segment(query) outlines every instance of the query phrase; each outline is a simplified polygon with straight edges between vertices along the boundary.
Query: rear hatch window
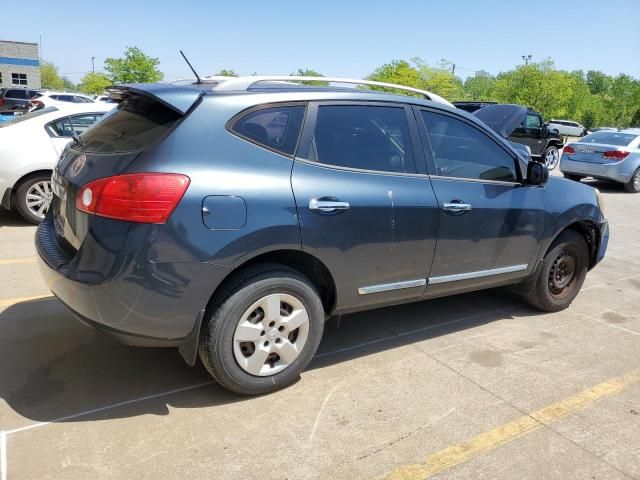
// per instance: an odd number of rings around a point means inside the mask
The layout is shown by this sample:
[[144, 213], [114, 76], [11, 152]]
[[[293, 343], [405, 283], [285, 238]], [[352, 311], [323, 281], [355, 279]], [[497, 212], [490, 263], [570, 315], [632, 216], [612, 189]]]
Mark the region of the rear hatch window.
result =
[[181, 117], [179, 113], [160, 102], [144, 95], [128, 95], [119, 103], [118, 107], [106, 114], [101, 121], [95, 124], [81, 135], [79, 143], [75, 145], [74, 149], [87, 153], [121, 153], [142, 150], [157, 142], [168, 133]]

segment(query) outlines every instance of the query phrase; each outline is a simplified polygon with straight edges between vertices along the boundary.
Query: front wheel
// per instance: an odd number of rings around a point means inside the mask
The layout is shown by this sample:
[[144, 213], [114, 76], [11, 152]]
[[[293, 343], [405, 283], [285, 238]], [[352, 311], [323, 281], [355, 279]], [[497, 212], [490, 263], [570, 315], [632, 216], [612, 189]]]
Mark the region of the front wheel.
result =
[[588, 268], [589, 258], [588, 247], [584, 238], [578, 233], [568, 229], [560, 235], [554, 242], [542, 261], [533, 278], [528, 281], [526, 286], [520, 290], [525, 300], [533, 306], [544, 311], [554, 312], [568, 308], [579, 292], [584, 282]]
[[545, 151], [543, 155], [543, 159], [549, 170], [553, 170], [557, 165], [559, 161], [560, 156], [559, 151], [555, 146], [549, 146]]
[[322, 337], [324, 322], [324, 310], [317, 291], [308, 279], [295, 271], [278, 265], [259, 267], [244, 271], [221, 292], [207, 314], [206, 324], [202, 328], [199, 346], [199, 355], [206, 369], [222, 386], [234, 392], [247, 395], [263, 394], [288, 386], [296, 380], [315, 354]]
[[27, 221], [33, 224], [38, 224], [42, 222], [51, 202], [52, 197], [51, 178], [51, 174], [36, 174], [24, 180], [17, 188], [15, 197], [17, 209], [22, 217]]
[[625, 184], [625, 188], [628, 192], [635, 193], [639, 193], [640, 191], [640, 168], [638, 168], [634, 173], [630, 180]]

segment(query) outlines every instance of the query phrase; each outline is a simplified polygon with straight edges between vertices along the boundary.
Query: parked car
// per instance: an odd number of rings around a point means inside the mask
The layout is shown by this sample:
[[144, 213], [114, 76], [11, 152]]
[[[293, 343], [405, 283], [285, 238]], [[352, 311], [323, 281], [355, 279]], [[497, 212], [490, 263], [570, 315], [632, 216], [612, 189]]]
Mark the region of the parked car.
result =
[[593, 133], [599, 131], [618, 131], [618, 128], [612, 127], [608, 127], [604, 126], [606, 127], [601, 127], [593, 128], [589, 129], [587, 133]]
[[507, 104], [488, 105], [472, 113], [500, 135], [510, 141], [526, 145], [530, 148], [532, 158], [545, 163], [551, 171], [557, 166], [560, 156], [560, 150], [564, 145], [564, 140], [555, 129], [548, 127], [543, 121], [541, 114], [531, 109], [519, 105]]
[[37, 90], [22, 88], [4, 88], [0, 89], [0, 110], [11, 110], [15, 107], [19, 107], [21, 108], [25, 107], [29, 100], [39, 93]]
[[64, 108], [47, 107], [15, 117], [10, 120], [0, 123], [0, 190], [1, 206], [6, 209], [16, 208], [24, 219], [34, 224], [41, 223], [52, 196], [50, 182], [51, 174], [61, 152], [74, 135], [79, 135], [113, 106], [106, 104], [65, 104]]
[[587, 134], [587, 130], [584, 126], [577, 122], [568, 120], [550, 120], [547, 125], [549, 129], [556, 129], [560, 135], [565, 136], [581, 137]]
[[110, 97], [111, 96], [105, 95], [99, 95], [101, 96], [97, 96], [94, 101], [98, 103], [100, 102], [105, 103], [107, 103], [114, 104], [118, 102]]
[[[605, 256], [609, 235], [597, 189], [549, 175], [545, 164], [526, 161], [510, 144], [475, 117], [424, 91], [422, 98], [359, 89], [292, 85], [280, 81], [337, 81], [310, 77], [239, 77], [212, 85], [141, 84], [115, 87], [111, 92], [122, 99], [118, 107], [64, 149], [53, 175], [53, 202], [35, 237], [41, 273], [55, 295], [83, 322], [129, 345], [178, 347], [185, 360], [193, 366], [197, 353], [212, 376], [226, 388], [244, 394], [262, 394], [293, 383], [314, 355], [321, 340], [325, 318], [333, 315], [504, 285], [514, 285], [529, 303], [545, 311], [563, 310], [574, 300], [588, 272]], [[407, 87], [382, 84], [402, 91]]]
[[91, 97], [78, 93], [47, 91], [40, 91], [30, 99], [30, 103], [38, 107], [59, 106], [63, 106], [70, 103], [89, 103], [91, 104], [95, 102]]
[[614, 181], [624, 184], [626, 190], [635, 193], [640, 192], [640, 129], [627, 129], [620, 131], [610, 131], [604, 130], [593, 133], [583, 138], [578, 142], [568, 144], [564, 149], [560, 163], [560, 170], [566, 178], [578, 181], [586, 177], [592, 177], [597, 179]]

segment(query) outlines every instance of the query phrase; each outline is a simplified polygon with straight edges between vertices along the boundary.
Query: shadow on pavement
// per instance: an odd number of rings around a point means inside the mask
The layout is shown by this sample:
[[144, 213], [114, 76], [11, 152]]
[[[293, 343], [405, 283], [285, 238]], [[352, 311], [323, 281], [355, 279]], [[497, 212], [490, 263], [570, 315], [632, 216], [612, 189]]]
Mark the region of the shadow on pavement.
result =
[[0, 228], [5, 227], [31, 227], [35, 226], [26, 221], [14, 210], [8, 211], [0, 207]]
[[[76, 320], [58, 300], [52, 298], [15, 304], [0, 313], [0, 396], [14, 412], [32, 421], [62, 421], [81, 422], [102, 419], [122, 418], [147, 414], [167, 415], [170, 408], [197, 408], [250, 400], [226, 391], [213, 382], [205, 386], [68, 419], [63, 418], [114, 404], [208, 382], [212, 380], [200, 363], [194, 368], [188, 367], [175, 349], [136, 348], [123, 346], [101, 336]], [[502, 289], [373, 310], [333, 319], [327, 323], [324, 337], [317, 356], [308, 369], [315, 369], [503, 319], [532, 314], [517, 298]], [[5, 424], [8, 417], [16, 419], [12, 412], [0, 412], [0, 421]], [[22, 426], [25, 422], [10, 427]]]

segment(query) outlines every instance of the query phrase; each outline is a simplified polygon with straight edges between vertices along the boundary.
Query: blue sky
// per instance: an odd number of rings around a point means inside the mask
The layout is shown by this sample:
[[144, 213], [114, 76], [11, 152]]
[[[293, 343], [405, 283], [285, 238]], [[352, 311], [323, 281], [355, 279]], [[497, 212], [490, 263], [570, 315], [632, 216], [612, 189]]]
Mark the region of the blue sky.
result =
[[96, 56], [96, 70], [101, 70], [104, 58], [121, 55], [127, 46], [137, 46], [161, 61], [160, 67], [168, 80], [191, 76], [177, 51], [183, 48], [202, 75], [212, 74], [223, 68], [230, 68], [241, 74], [288, 74], [300, 67], [311, 68], [332, 76], [362, 77], [378, 66], [391, 60], [419, 56], [432, 65], [445, 58], [457, 63], [457, 73], [464, 77], [479, 69], [495, 74], [522, 63], [522, 54], [532, 54], [535, 62], [550, 57], [563, 69], [597, 69], [613, 75], [624, 72], [640, 79], [640, 4], [638, 0], [562, 1], [533, 0], [525, 3], [493, 0], [395, 1], [305, 1], [273, 0], [224, 2], [111, 0], [107, 2], [67, 1], [51, 9], [51, 1], [35, 0], [8, 5], [10, 0], [0, 0], [1, 11], [15, 10], [20, 21], [2, 22], [0, 40], [38, 41], [38, 32], [42, 32], [44, 58], [55, 63], [61, 71], [75, 81], [91, 68], [91, 57]]

